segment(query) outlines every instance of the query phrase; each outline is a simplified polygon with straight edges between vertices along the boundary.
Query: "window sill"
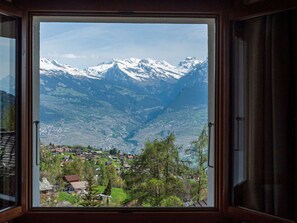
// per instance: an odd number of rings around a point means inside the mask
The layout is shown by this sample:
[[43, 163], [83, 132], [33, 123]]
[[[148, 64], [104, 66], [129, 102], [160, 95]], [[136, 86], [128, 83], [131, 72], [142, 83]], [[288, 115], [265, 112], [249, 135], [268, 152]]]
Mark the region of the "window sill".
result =
[[0, 222], [5, 222], [11, 219], [21, 216], [23, 212], [22, 211], [22, 207], [18, 206], [17, 207], [13, 207], [2, 210], [4, 212], [0, 212]]
[[181, 222], [185, 223], [189, 222], [203, 222], [207, 223], [218, 222], [226, 222], [222, 214], [217, 211], [204, 211], [188, 212], [184, 211], [174, 212], [167, 211], [163, 212], [158, 212], [154, 211], [146, 212], [142, 211], [134, 212], [104, 212], [78, 211], [74, 210], [65, 212], [65, 210], [59, 211], [49, 211], [44, 210], [40, 211], [30, 211], [23, 216], [15, 220], [15, 222], [20, 223], [24, 222], [37, 223], [53, 222], [57, 223], [74, 222], [84, 222], [93, 223], [98, 222], [98, 220], [110, 222], [119, 222], [123, 223], [125, 222], [134, 223], [139, 222], [143, 223], [160, 222]]

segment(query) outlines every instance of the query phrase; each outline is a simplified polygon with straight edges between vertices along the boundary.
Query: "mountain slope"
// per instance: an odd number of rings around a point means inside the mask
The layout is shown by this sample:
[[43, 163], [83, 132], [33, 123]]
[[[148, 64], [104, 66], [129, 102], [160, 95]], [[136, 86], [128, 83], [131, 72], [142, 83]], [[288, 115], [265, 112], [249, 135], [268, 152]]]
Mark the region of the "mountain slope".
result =
[[[194, 58], [187, 58], [176, 67], [164, 61], [157, 61], [150, 59], [133, 59], [121, 60], [117, 59], [94, 66], [83, 70], [60, 64], [56, 61], [41, 59], [40, 66], [40, 84], [41, 104], [40, 108], [41, 120], [41, 138], [45, 143], [68, 144], [78, 144], [91, 145], [96, 147], [109, 148], [115, 147], [128, 151], [138, 151], [149, 136], [156, 137], [164, 136], [164, 132], [176, 130], [177, 138], [182, 137], [181, 143], [189, 144], [195, 137], [206, 121], [207, 117], [207, 110], [205, 106], [207, 102], [207, 61], [203, 62], [199, 61]], [[174, 127], [169, 128], [165, 127], [164, 121], [174, 122]], [[189, 118], [183, 118], [190, 114]], [[185, 132], [190, 136], [185, 136]], [[201, 120], [196, 118], [200, 116]]]

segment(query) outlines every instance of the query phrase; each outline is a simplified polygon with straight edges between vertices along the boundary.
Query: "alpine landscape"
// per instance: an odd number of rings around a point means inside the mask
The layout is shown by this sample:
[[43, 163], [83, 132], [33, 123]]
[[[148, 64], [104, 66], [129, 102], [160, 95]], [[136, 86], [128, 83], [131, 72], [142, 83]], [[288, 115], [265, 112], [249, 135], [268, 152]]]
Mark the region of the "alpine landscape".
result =
[[165, 137], [171, 132], [175, 133], [177, 145], [187, 148], [198, 135], [207, 121], [207, 73], [208, 65], [207, 60], [199, 61], [194, 58], [188, 57], [176, 66], [171, 65], [165, 61], [158, 61], [150, 59], [115, 59], [84, 69], [79, 69], [46, 59], [40, 59], [40, 118], [41, 122], [40, 131], [41, 141], [46, 144], [51, 143], [63, 145], [87, 145], [105, 150], [116, 148], [124, 152], [137, 153], [143, 148], [145, 141]]

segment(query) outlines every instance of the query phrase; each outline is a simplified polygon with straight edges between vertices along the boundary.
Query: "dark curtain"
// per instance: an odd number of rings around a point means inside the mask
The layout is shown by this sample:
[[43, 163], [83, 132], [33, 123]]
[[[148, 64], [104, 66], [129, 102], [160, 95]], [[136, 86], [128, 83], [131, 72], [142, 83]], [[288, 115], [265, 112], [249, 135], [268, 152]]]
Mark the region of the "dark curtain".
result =
[[294, 115], [296, 118], [296, 98], [295, 96], [296, 86], [292, 85], [296, 77], [295, 69], [294, 34], [293, 30], [295, 29], [293, 17], [294, 13], [290, 12], [283, 12], [267, 16], [264, 16], [244, 21], [240, 28], [242, 41], [244, 45], [244, 53], [239, 56], [243, 57], [244, 65], [242, 67], [244, 75], [242, 79], [244, 83], [244, 97], [238, 100], [244, 100], [244, 140], [245, 158], [246, 162], [245, 167], [245, 181], [241, 184], [240, 189], [236, 191], [236, 197], [240, 192], [240, 199], [238, 199], [237, 204], [248, 208], [285, 218], [294, 218], [294, 203], [295, 151], [296, 149], [294, 133]]

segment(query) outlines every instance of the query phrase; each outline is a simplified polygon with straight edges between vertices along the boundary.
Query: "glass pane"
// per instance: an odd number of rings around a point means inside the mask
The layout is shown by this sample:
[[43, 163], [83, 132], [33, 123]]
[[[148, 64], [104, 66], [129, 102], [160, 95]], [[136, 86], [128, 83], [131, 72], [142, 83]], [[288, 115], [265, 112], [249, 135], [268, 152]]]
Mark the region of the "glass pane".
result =
[[[40, 22], [40, 68], [36, 82], [39, 86], [40, 103], [35, 108], [36, 120], [40, 120], [40, 138], [36, 144], [40, 143], [39, 187], [40, 191], [39, 206], [37, 202], [33, 206], [50, 207], [214, 207], [214, 189], [213, 173], [207, 167], [209, 135], [208, 123], [210, 119], [208, 109], [213, 92], [209, 90], [209, 66], [214, 66], [213, 53], [209, 54], [209, 32], [214, 36], [214, 21], [210, 19], [209, 24], [145, 23], [94, 23]], [[214, 155], [209, 162], [213, 163]], [[34, 200], [39, 196], [35, 194]]]
[[233, 138], [233, 205], [244, 207], [280, 217], [293, 219], [295, 204], [294, 192], [295, 170], [295, 161], [294, 157], [296, 148], [294, 134], [296, 130], [294, 125], [296, 114], [296, 97], [294, 92], [296, 88], [294, 82], [296, 73], [294, 66], [296, 60], [293, 52], [295, 41], [293, 37], [297, 27], [292, 23], [295, 13], [291, 12], [283, 12], [235, 23], [233, 30], [233, 76], [232, 80], [233, 110], [232, 118]]
[[16, 205], [17, 197], [16, 172], [16, 95], [16, 24], [16, 19], [2, 15], [0, 15], [0, 106], [1, 104], [0, 111], [0, 210], [12, 206]]

